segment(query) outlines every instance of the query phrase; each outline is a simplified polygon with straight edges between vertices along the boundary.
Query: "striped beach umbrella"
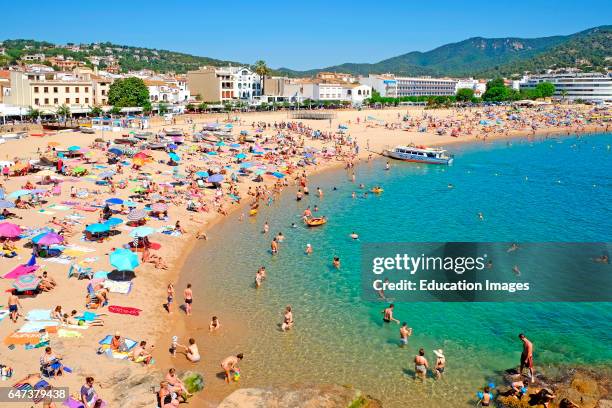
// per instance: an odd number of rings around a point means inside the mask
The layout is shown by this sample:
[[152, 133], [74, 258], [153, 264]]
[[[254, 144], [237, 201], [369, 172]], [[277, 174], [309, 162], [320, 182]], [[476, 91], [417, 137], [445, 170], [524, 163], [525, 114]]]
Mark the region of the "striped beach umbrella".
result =
[[14, 282], [12, 286], [18, 291], [22, 291], [36, 290], [41, 280], [34, 274], [26, 274], [18, 277]]
[[168, 205], [165, 203], [155, 203], [151, 205], [151, 208], [153, 211], [160, 212], [166, 211], [168, 209]]
[[130, 212], [127, 216], [128, 220], [133, 221], [137, 221], [145, 218], [147, 214], [144, 210], [140, 209], [135, 209]]

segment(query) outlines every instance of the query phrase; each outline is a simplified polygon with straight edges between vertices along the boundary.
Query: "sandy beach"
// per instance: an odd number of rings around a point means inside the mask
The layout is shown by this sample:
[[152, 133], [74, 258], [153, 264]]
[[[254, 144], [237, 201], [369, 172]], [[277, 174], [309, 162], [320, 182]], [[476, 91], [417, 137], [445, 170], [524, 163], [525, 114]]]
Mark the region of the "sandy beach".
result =
[[[8, 208], [16, 217], [0, 221], [18, 224], [27, 236], [14, 241], [16, 256], [0, 258], [2, 275], [29, 261], [33, 250], [26, 246], [43, 226], [63, 232], [62, 257], [36, 258], [36, 277], [46, 271], [56, 284], [53, 289], [32, 295], [18, 296], [21, 307], [17, 324], [5, 315], [0, 322], [0, 336], [3, 341], [0, 363], [13, 368], [13, 376], [0, 386], [10, 386], [31, 374], [39, 375], [39, 360], [45, 348], [26, 349], [25, 342], [37, 343], [37, 330], [22, 330], [30, 335], [15, 336], [15, 332], [28, 322], [25, 317], [32, 311], [48, 311], [60, 305], [63, 313], [91, 311], [98, 314], [104, 326], [75, 326], [56, 321], [55, 325], [33, 324], [35, 328], [50, 327], [50, 346], [72, 372], [46, 380], [55, 387], [68, 387], [71, 394], [77, 393], [87, 376], [94, 376], [96, 393], [111, 406], [152, 406], [155, 396], [150, 387], [157, 387], [174, 361], [168, 354], [169, 339], [173, 333], [187, 333], [194, 325], [207, 326], [208, 316], [186, 316], [178, 307], [183, 301], [183, 287], [177, 287], [171, 315], [164, 308], [168, 283], [177, 281], [187, 255], [198, 241], [197, 234], [208, 232], [230, 212], [243, 210], [255, 200], [247, 193], [256, 189], [280, 192], [286, 185], [296, 185], [296, 177], [304, 171], [307, 175], [377, 156], [385, 148], [400, 144], [410, 144], [447, 147], [452, 154], [452, 144], [498, 139], [576, 133], [586, 134], [607, 131], [607, 126], [589, 106], [574, 105], [520, 110], [521, 120], [507, 120], [506, 107], [453, 110], [449, 109], [397, 108], [381, 110], [341, 110], [332, 121], [305, 120], [300, 128], [326, 132], [334, 139], [312, 138], [310, 134], [274, 128], [274, 123], [293, 122], [290, 111], [177, 116], [176, 123], [165, 123], [159, 118], [152, 120], [154, 133], [171, 128], [180, 128], [189, 135], [206, 123], [231, 121], [234, 136], [243, 131], [271, 138], [264, 146], [276, 149], [280, 140], [272, 137], [280, 132], [295, 136], [289, 147], [290, 153], [281, 159], [272, 149], [267, 163], [285, 171], [284, 178], [278, 179], [265, 174], [262, 183], [254, 182], [252, 175], [230, 185], [227, 172], [220, 194], [213, 188], [199, 188], [197, 200], [192, 197], [192, 178], [187, 176], [185, 185], [169, 185], [177, 180], [175, 168], [182, 175], [235, 163], [235, 152], [225, 146], [207, 162], [201, 160], [203, 154], [190, 139], [176, 149], [181, 158], [177, 166], [167, 165], [168, 155], [165, 151], [149, 151], [150, 157], [138, 171], [128, 164], [110, 178], [117, 185], [124, 181], [125, 188], [96, 184], [99, 178], [56, 175], [59, 188], [52, 191], [55, 185], [40, 185], [43, 178], [33, 173], [21, 176], [2, 177], [2, 187], [6, 196], [31, 185], [45, 191], [40, 194], [42, 203], [26, 209]], [[111, 215], [126, 221], [115, 226], [113, 235], [98, 242], [83, 239], [83, 230], [87, 225], [99, 222], [106, 200], [112, 197], [127, 201], [146, 180], [148, 186], [155, 183], [161, 201], [147, 197], [137, 206], [162, 201], [167, 205], [167, 217], [160, 219], [147, 214], [146, 225], [156, 230], [148, 238], [154, 245], [150, 252], [163, 259], [158, 264], [145, 262], [135, 268], [135, 277], [129, 286], [123, 284], [108, 293], [108, 305], [89, 310], [84, 306], [89, 280], [67, 276], [72, 263], [93, 272], [114, 270], [109, 261], [109, 254], [134, 240], [129, 234], [134, 229], [126, 225], [129, 209]], [[25, 161], [49, 152], [50, 145], [60, 150], [77, 145], [86, 155], [70, 165], [85, 168], [91, 177], [116, 167], [107, 163], [106, 144], [95, 140], [112, 141], [131, 130], [119, 132], [64, 132], [10, 141], [0, 145], [0, 161]], [[155, 361], [148, 365], [97, 354], [100, 339], [116, 333], [138, 342], [145, 339]], [[215, 385], [211, 394], [206, 389], [196, 398], [214, 405], [227, 395]], [[317, 164], [298, 166], [306, 148], [312, 148]], [[109, 306], [140, 309], [138, 315], [110, 312]], [[15, 280], [0, 278], [0, 287], [6, 298]], [[187, 211], [190, 199], [206, 206], [207, 211]], [[246, 153], [255, 144], [246, 142], [239, 148]], [[206, 383], [222, 383], [222, 379], [206, 377]], [[201, 353], [205, 355], [209, 344], [198, 343]], [[340, 124], [348, 127], [345, 134], [336, 133]], [[226, 327], [238, 331], [230, 322], [223, 322]], [[174, 230], [178, 220], [184, 232]], [[191, 370], [205, 372], [195, 363]], [[71, 190], [86, 193], [71, 197]], [[180, 366], [185, 367], [183, 355], [179, 354]], [[120, 205], [112, 205], [111, 210], [120, 211]], [[1, 311], [9, 309], [4, 301]], [[261, 122], [272, 125], [263, 129]], [[13, 405], [29, 407], [31, 403]]]

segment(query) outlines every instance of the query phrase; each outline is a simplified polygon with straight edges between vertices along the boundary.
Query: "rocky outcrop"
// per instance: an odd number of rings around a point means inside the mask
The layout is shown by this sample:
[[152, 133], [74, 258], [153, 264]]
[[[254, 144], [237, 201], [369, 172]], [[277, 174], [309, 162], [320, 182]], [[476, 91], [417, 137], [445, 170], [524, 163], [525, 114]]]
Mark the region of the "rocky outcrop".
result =
[[[610, 384], [610, 374], [583, 369], [566, 369], [554, 377], [547, 377], [541, 374], [537, 375], [535, 385], [530, 385], [527, 393], [520, 400], [513, 396], [502, 396], [508, 387], [500, 387], [500, 396], [496, 399], [500, 406], [508, 408], [529, 408], [543, 405], [537, 405], [537, 394], [546, 390], [556, 395], [549, 408], [612, 408], [612, 401], [609, 396]], [[511, 372], [506, 374], [504, 380], [509, 384], [522, 378]]]
[[246, 388], [235, 391], [222, 401], [218, 408], [383, 408], [381, 403], [355, 389], [336, 385], [302, 385], [270, 388]]

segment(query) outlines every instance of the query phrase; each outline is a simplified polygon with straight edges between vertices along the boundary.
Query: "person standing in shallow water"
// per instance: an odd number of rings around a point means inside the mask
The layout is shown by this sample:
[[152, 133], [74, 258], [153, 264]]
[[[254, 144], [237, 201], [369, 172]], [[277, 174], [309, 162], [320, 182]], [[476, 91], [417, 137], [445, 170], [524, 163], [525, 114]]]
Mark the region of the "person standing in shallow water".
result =
[[415, 378], [421, 378], [423, 381], [426, 377], [428, 366], [427, 360], [424, 356], [425, 352], [423, 348], [419, 348], [419, 354], [415, 356], [414, 362], [415, 364]]
[[187, 315], [191, 315], [192, 310], [193, 296], [191, 285], [192, 284], [188, 283], [186, 288], [184, 291], [185, 311]]

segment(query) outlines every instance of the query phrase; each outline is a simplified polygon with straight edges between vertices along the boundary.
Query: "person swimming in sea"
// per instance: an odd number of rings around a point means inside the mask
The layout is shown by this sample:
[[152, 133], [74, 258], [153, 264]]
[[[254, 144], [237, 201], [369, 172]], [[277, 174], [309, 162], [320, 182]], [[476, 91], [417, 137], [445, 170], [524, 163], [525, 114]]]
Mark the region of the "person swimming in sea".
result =
[[450, 189], [454, 188], [454, 185], [452, 183], [448, 183], [448, 186], [446, 186]]
[[518, 277], [519, 276], [521, 276], [521, 272], [518, 266], [519, 265], [514, 265], [514, 267], [512, 269], [513, 273]]
[[594, 261], [594, 262], [598, 263], [609, 264], [609, 256], [606, 254], [604, 254], [599, 257], [593, 259]]
[[408, 338], [412, 335], [413, 331], [413, 329], [408, 327], [406, 322], [403, 322], [399, 330], [400, 336], [400, 347], [405, 347], [408, 343]]
[[[377, 292], [379, 298], [385, 300], [383, 299], [387, 299], [386, 298], [383, 287], [385, 286], [383, 285]], [[384, 281], [385, 284], [388, 284], [389, 282], [389, 278], [385, 278]]]
[[478, 216], [480, 220], [484, 220], [484, 214], [482, 212], [478, 212]]
[[352, 196], [351, 194], [352, 199], [355, 199], [356, 197], [356, 192], [352, 192]]
[[359, 235], [353, 231], [350, 235], [350, 236], [353, 240], [357, 240], [359, 237]]
[[519, 249], [519, 248], [518, 244], [514, 243], [512, 243], [510, 247], [507, 249], [507, 253], [513, 252]]
[[383, 321], [387, 323], [394, 322], [398, 324], [401, 322], [399, 320], [394, 318], [393, 315], [394, 305], [392, 302], [389, 306], [382, 311], [383, 315]]
[[365, 186], [362, 182], [361, 184], [360, 182], [359, 187], [361, 189], [365, 188]]
[[269, 232], [269, 225], [267, 221], [264, 224], [262, 232], [263, 233], [265, 234]]
[[319, 209], [317, 205], [315, 205], [313, 209], [314, 212], [318, 212]]
[[291, 225], [291, 228], [297, 228], [297, 225], [294, 221]]
[[305, 254], [308, 255], [312, 254], [313, 253], [313, 249], [311, 244], [309, 243], [307, 243], [305, 250]]
[[390, 164], [387, 160], [385, 167], [385, 170], [390, 170]]
[[333, 261], [332, 263], [335, 268], [338, 269], [340, 268], [340, 258], [338, 256], [334, 256]]
[[280, 243], [282, 243], [283, 242], [285, 237], [284, 236], [282, 233], [283, 232], [279, 232], [276, 237], [277, 241]]
[[271, 252], [273, 255], [278, 253], [278, 243], [276, 238], [277, 237], [273, 238], [273, 239], [271, 243]]

